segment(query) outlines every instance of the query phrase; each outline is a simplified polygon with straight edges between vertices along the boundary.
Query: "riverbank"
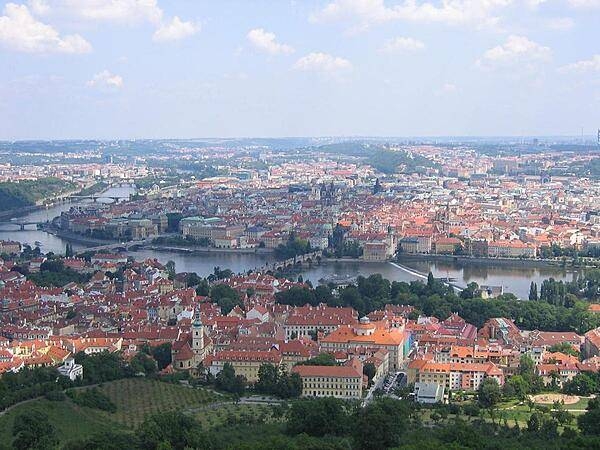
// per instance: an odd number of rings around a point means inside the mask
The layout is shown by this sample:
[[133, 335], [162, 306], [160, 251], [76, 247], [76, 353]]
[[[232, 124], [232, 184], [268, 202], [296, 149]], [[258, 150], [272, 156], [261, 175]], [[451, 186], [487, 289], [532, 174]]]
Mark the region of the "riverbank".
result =
[[57, 228], [52, 226], [42, 227], [42, 231], [60, 238], [70, 243], [75, 243], [91, 247], [97, 246], [114, 244], [120, 242], [119, 240], [109, 240], [97, 239], [66, 231]]
[[483, 265], [496, 266], [524, 267], [533, 268], [563, 268], [561, 260], [537, 259], [505, 258], [501, 257], [496, 258], [476, 257], [464, 255], [419, 254], [403, 254], [398, 257], [398, 261], [432, 261], [473, 264], [474, 263]]
[[22, 217], [35, 212], [47, 210], [62, 204], [71, 202], [71, 199], [59, 199], [47, 204], [39, 204], [28, 206], [26, 206], [10, 210], [0, 212], [0, 220], [12, 221], [12, 219], [18, 219]]
[[273, 249], [263, 248], [249, 248], [245, 249], [233, 248], [200, 247], [195, 247], [191, 246], [187, 247], [180, 247], [156, 244], [152, 244], [148, 245], [143, 245], [142, 248], [160, 252], [176, 252], [190, 254], [218, 253], [233, 254], [252, 254], [269, 255], [273, 253]]

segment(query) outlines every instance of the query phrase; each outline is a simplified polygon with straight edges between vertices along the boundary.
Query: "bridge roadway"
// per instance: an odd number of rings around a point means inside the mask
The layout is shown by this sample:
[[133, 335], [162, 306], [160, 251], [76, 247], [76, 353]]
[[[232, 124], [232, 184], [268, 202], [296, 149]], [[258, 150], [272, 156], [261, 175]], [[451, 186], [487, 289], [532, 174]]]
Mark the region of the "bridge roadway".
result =
[[144, 239], [121, 242], [118, 242], [91, 247], [82, 248], [76, 252], [77, 256], [90, 251], [97, 252], [107, 250], [113, 250], [119, 248], [123, 248], [126, 250], [134, 246], [146, 245], [151, 243], [153, 239], [173, 235], [171, 234], [161, 234], [157, 235], [154, 235], [148, 238]]
[[295, 264], [307, 262], [313, 262], [322, 256], [322, 250], [317, 251], [298, 256], [281, 261], [277, 261], [273, 263], [267, 263], [263, 266], [255, 269], [256, 273], [257, 272], [280, 271], [286, 268], [293, 267]]
[[[25, 227], [29, 225], [35, 225], [37, 226], [47, 223], [43, 221], [26, 221], [22, 222], [18, 221], [0, 221], [0, 231], [9, 231], [13, 232], [20, 231], [26, 231]], [[8, 226], [15, 226], [20, 227], [17, 229], [4, 229]]]
[[97, 195], [74, 195], [68, 196], [69, 199], [76, 200], [83, 200], [87, 199], [96, 202], [101, 199], [107, 199], [113, 200], [113, 202], [117, 203], [121, 200], [127, 200], [131, 197], [129, 195], [125, 196], [126, 195], [117, 196], [105, 195], [99, 194]]

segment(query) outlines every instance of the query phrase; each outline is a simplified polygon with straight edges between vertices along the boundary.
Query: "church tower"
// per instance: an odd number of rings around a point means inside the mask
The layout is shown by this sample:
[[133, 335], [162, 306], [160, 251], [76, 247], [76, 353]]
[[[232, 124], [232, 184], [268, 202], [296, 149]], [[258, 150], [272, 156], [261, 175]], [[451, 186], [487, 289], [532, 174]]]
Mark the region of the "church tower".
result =
[[204, 347], [204, 334], [203, 325], [200, 318], [200, 307], [196, 307], [194, 314], [194, 319], [192, 323], [192, 349], [195, 354], [199, 354], [203, 351]]

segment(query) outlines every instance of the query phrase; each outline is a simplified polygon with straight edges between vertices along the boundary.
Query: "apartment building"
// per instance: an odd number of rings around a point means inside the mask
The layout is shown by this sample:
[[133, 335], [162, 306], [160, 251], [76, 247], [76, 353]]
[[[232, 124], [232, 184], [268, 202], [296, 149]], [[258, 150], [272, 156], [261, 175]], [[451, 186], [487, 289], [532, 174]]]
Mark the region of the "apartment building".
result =
[[363, 317], [358, 324], [342, 326], [319, 340], [322, 351], [333, 353], [337, 351], [347, 351], [357, 348], [386, 349], [389, 353], [389, 370], [397, 370], [404, 357], [404, 348], [405, 336], [403, 324], [397, 323], [390, 323], [387, 321], [375, 322], [371, 322], [367, 317]]
[[360, 399], [362, 395], [363, 382], [362, 363], [357, 359], [352, 359], [348, 364], [341, 366], [295, 366], [292, 371], [299, 374], [303, 383], [302, 395], [309, 397], [333, 397], [345, 399]]
[[357, 313], [351, 308], [346, 307], [340, 308], [331, 307], [324, 305], [320, 305], [315, 307], [311, 306], [299, 307], [295, 308], [286, 319], [284, 325], [284, 330], [286, 339], [292, 339], [316, 335], [318, 332], [329, 333], [341, 326], [355, 323], [357, 320]]
[[490, 377], [496, 379], [500, 385], [504, 385], [504, 376], [502, 370], [493, 363], [443, 363], [425, 360], [414, 360], [409, 364], [407, 376], [409, 385], [416, 382], [427, 383], [437, 383], [443, 385], [446, 390], [459, 390], [476, 391], [485, 378]]
[[251, 383], [258, 381], [258, 373], [261, 365], [266, 364], [271, 364], [278, 367], [282, 364], [282, 355], [278, 350], [274, 349], [268, 351], [258, 350], [254, 351], [226, 350], [222, 350], [211, 356], [207, 356], [204, 364], [212, 374], [216, 376], [223, 368], [226, 363], [230, 363], [234, 368], [236, 375], [242, 375]]

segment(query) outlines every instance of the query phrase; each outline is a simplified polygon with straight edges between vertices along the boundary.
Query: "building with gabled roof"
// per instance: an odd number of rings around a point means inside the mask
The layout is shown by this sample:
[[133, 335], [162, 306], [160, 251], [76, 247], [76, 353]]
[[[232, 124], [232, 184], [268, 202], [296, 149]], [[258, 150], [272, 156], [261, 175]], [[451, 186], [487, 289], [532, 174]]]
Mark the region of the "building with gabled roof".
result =
[[362, 363], [357, 358], [353, 358], [344, 365], [338, 366], [304, 365], [298, 365], [292, 368], [292, 372], [300, 375], [303, 384], [302, 395], [308, 397], [333, 397], [345, 399], [360, 399], [362, 396], [363, 380]]
[[194, 315], [194, 319], [191, 325], [189, 333], [182, 333], [172, 346], [172, 365], [175, 370], [188, 370], [194, 373], [212, 351], [212, 341], [210, 337], [206, 335], [204, 326], [200, 317], [200, 308], [196, 307]]
[[374, 349], [379, 348], [386, 349], [389, 353], [389, 370], [397, 370], [404, 357], [404, 345], [406, 338], [403, 324], [395, 323], [391, 327], [389, 321], [372, 322], [366, 317], [362, 317], [360, 322], [352, 325], [346, 325], [342, 326], [323, 337], [319, 341], [322, 350], [327, 352], [346, 351], [352, 349], [361, 347]]

